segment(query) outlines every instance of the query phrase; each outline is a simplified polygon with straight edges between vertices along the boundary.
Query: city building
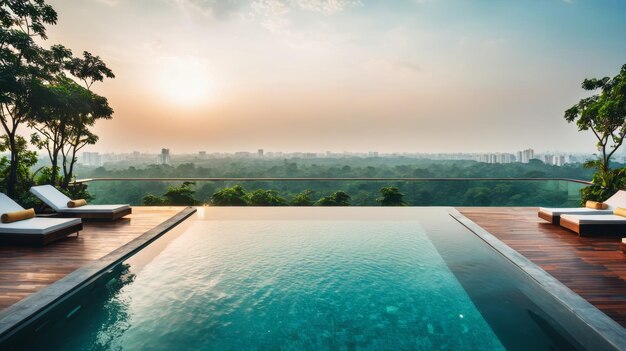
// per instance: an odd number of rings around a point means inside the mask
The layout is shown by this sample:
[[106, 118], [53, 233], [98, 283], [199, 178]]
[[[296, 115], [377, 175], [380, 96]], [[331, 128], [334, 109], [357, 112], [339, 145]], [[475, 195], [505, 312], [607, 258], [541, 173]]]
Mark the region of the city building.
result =
[[89, 166], [102, 166], [103, 164], [102, 156], [97, 152], [83, 152], [82, 155], [81, 163], [84, 165]]
[[534, 150], [529, 148], [529, 149], [524, 150], [520, 151], [517, 152], [517, 162], [525, 163], [529, 163], [530, 160], [535, 158], [534, 155]]
[[165, 165], [169, 165], [170, 163], [170, 150], [165, 148], [163, 148], [157, 158], [157, 163], [160, 164]]

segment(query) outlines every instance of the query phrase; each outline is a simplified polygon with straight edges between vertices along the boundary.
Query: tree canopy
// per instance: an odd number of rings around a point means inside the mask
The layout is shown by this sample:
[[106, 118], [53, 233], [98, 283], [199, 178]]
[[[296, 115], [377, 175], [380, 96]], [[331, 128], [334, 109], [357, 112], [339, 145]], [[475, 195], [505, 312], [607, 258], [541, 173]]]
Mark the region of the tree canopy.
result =
[[582, 84], [583, 90], [600, 92], [586, 98], [581, 99], [578, 103], [565, 111], [565, 119], [571, 123], [576, 123], [580, 131], [591, 130], [598, 142], [597, 147], [601, 154], [599, 159], [601, 168], [606, 171], [610, 165], [610, 159], [624, 141], [626, 133], [626, 63], [614, 78], [609, 77], [585, 79]]
[[611, 169], [611, 158], [622, 145], [626, 134], [626, 63], [615, 77], [609, 77], [585, 79], [582, 83], [582, 89], [589, 91], [599, 92], [582, 99], [575, 105], [565, 111], [565, 119], [571, 123], [576, 123], [580, 131], [591, 131], [597, 140], [597, 148], [600, 154], [596, 160], [587, 163], [588, 167], [596, 168], [597, 171], [593, 178], [594, 186], [585, 189], [582, 194], [582, 202], [588, 199], [603, 200], [619, 189], [623, 189], [626, 184], [625, 172], [621, 169], [615, 170]]
[[[105, 98], [94, 93], [90, 90], [93, 83], [114, 77], [113, 73], [99, 57], [84, 51], [82, 57], [74, 57], [71, 50], [61, 45], [53, 45], [46, 49], [41, 43], [47, 39], [46, 26], [57, 24], [57, 12], [43, 0], [21, 0], [17, 1], [0, 1], [0, 121], [4, 134], [5, 148], [9, 153], [6, 181], [2, 189], [10, 196], [15, 196], [20, 174], [19, 168], [22, 157], [28, 157], [26, 148], [19, 146], [21, 128], [27, 126], [35, 130], [30, 141], [37, 147], [46, 150], [51, 162], [50, 177], [46, 178], [51, 184], [67, 188], [72, 177], [77, 151], [86, 145], [95, 143], [98, 138], [90, 129], [98, 119], [110, 119], [113, 112]], [[62, 182], [59, 182], [59, 169], [63, 170]]]
[[403, 199], [404, 195], [399, 190], [397, 187], [384, 187], [379, 190], [381, 197], [376, 200], [383, 206], [404, 206], [408, 205]]

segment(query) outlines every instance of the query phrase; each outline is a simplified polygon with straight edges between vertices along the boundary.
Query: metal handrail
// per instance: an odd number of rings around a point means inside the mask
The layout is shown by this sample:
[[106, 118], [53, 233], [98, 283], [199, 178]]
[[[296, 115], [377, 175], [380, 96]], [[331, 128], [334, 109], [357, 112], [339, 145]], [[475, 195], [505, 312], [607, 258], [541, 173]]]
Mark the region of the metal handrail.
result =
[[399, 178], [395, 177], [371, 178], [356, 177], [316, 178], [295, 178], [289, 177], [285, 178], [275, 177], [245, 177], [241, 178], [223, 177], [197, 178], [182, 177], [148, 178], [129, 178], [125, 177], [117, 178], [93, 178], [79, 179], [74, 181], [75, 184], [103, 181], [193, 181], [239, 181], [243, 182], [260, 181], [418, 181], [431, 182], [454, 181], [562, 181], [571, 182], [588, 185], [594, 185], [589, 181], [566, 178]]

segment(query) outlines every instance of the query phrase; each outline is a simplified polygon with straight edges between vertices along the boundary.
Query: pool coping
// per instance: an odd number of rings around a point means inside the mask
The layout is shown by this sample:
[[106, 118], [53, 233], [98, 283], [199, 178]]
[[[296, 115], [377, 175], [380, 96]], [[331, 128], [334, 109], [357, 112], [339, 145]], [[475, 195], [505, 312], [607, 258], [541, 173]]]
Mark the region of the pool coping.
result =
[[626, 350], [626, 329], [603, 312], [540, 267], [524, 256], [507, 245], [502, 241], [459, 212], [456, 208], [450, 208], [449, 215], [484, 241], [503, 256], [514, 264], [534, 280], [548, 293], [558, 300], [578, 318], [602, 337], [618, 350]]
[[186, 207], [175, 215], [127, 243], [123, 245], [106, 255], [77, 269], [54, 283], [8, 307], [0, 312], [0, 344], [23, 327], [27, 325], [48, 308], [67, 297], [91, 280], [114, 267], [121, 260], [137, 252], [175, 227], [197, 211], [195, 207]]

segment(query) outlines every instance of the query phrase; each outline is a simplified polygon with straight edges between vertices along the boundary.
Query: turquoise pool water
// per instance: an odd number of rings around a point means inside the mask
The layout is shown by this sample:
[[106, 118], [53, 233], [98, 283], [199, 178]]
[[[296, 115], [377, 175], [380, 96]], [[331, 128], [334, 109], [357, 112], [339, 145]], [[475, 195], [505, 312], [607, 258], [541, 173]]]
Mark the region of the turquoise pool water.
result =
[[559, 324], [569, 317], [542, 309], [549, 298], [534, 286], [531, 279], [448, 215], [445, 209], [415, 210], [324, 210], [207, 209], [119, 265], [105, 288], [85, 293], [53, 322], [45, 322], [35, 337], [28, 339], [24, 349], [69, 350], [493, 350], [569, 350], [582, 348]]
[[380, 349], [393, 344], [400, 348], [467, 349], [501, 349], [501, 344], [416, 221], [401, 222], [310, 221], [222, 221], [210, 223], [197, 222], [138, 272], [132, 284], [125, 286], [110, 301], [111, 307], [129, 316], [99, 330], [78, 344], [100, 343], [104, 348], [153, 349], [171, 350], [183, 346], [188, 349], [243, 349], [253, 347], [272, 349], [286, 348], [293, 349], [361, 348]]

